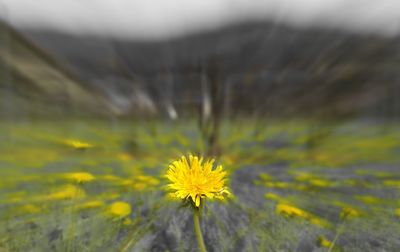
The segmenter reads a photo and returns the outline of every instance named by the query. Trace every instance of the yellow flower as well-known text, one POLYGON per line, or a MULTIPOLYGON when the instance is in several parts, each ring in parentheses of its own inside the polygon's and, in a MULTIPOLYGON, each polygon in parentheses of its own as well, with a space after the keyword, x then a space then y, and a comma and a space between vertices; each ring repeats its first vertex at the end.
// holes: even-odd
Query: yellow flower
POLYGON ((265 198, 275 201, 279 203, 283 203, 288 201, 279 195, 272 193, 268 192, 270 193, 266 193, 265 196, 265 198))
POLYGON ((132 224, 132 220, 128 218, 126 218, 122 223, 122 224, 127 226, 132 224))
POLYGON ((278 204, 276 207, 276 211, 279 215, 280 214, 288 216, 295 216, 304 218, 308 218, 309 216, 309 214, 301 209, 298 208, 290 205, 284 204, 278 204))
POLYGON ((133 189, 140 191, 143 190, 150 190, 160 183, 161 182, 157 179, 150 176, 147 176, 141 175, 134 178, 133 181, 130 181, 129 185, 132 185, 133 189))
POLYGON ((317 179, 312 179, 308 182, 312 185, 316 187, 328 187, 332 185, 332 182, 329 181, 324 179, 319 179, 315 178, 317 179))
POLYGON ((276 213, 286 216, 291 217, 295 217, 304 219, 315 225, 321 226, 327 228, 328 228, 332 225, 329 222, 314 215, 301 209, 291 205, 281 203, 276 205, 276 210, 275 208, 276 213))
POLYGON ((66 178, 67 178, 76 182, 77 183, 84 183, 89 182, 95 179, 95 178, 92 174, 85 172, 77 172, 79 173, 74 173, 66 174, 66 178))
POLYGON ((310 214, 309 218, 308 216, 308 221, 313 224, 319 226, 326 228, 331 228, 331 223, 324 219, 322 219, 316 216, 310 214))
POLYGON ((277 181, 275 182, 266 182, 265 185, 267 187, 274 188, 278 188, 283 189, 290 188, 292 185, 290 183, 281 181, 277 181))
POLYGON ((20 209, 22 212, 32 214, 40 213, 41 212, 41 208, 37 206, 30 204, 25 204, 27 205, 23 205, 20 209))
POLYGON ((273 180, 272 176, 266 173, 262 173, 261 175, 260 173, 260 178, 265 181, 269 181, 273 180))
POLYGON ((321 247, 330 248, 332 244, 332 242, 327 239, 323 236, 319 236, 318 241, 318 242, 321 247))
POLYGON ((378 204, 382 201, 379 198, 368 195, 359 195, 361 196, 356 196, 356 198, 366 204, 378 204))
POLYGON ((99 200, 91 200, 93 201, 89 201, 81 204, 76 207, 77 210, 91 209, 96 208, 102 207, 104 204, 104 202, 99 200))
POLYGON ((83 142, 76 140, 67 140, 63 142, 65 143, 65 144, 73 148, 78 149, 86 149, 94 147, 94 146, 88 143, 83 142))
POLYGON ((358 217, 361 215, 359 211, 351 207, 344 207, 342 210, 341 215, 340 213, 340 218, 343 219, 349 219, 353 218, 358 217))
POLYGON ((218 199, 224 199, 224 195, 231 195, 225 184, 225 180, 226 172, 222 171, 222 166, 218 166, 214 171, 213 168, 214 160, 209 160, 203 163, 203 159, 190 155, 188 161, 185 156, 184 156, 170 164, 166 177, 172 182, 168 185, 169 189, 176 191, 174 193, 175 198, 186 199, 191 198, 196 207, 200 207, 201 198, 218 199))
POLYGON ((384 186, 393 187, 399 187, 400 189, 400 180, 384 180, 383 183, 384 186))
POLYGON ((45 197, 46 198, 50 200, 62 200, 67 199, 80 198, 85 197, 85 191, 73 185, 67 185, 62 189, 56 192, 52 193, 45 197))
POLYGON ((114 202, 110 207, 110 212, 113 216, 121 218, 128 216, 131 212, 131 208, 130 204, 127 203, 122 201, 116 201, 118 202, 114 202))
POLYGON ((281 199, 281 197, 279 195, 271 193, 266 193, 265 196, 267 199, 275 200, 276 201, 280 201, 281 199))

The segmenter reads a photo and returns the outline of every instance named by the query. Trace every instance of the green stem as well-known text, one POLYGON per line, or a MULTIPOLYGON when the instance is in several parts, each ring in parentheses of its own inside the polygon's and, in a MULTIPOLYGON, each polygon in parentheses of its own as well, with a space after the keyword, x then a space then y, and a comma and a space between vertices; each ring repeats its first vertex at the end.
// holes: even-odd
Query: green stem
POLYGON ((203 239, 200 227, 199 218, 199 213, 200 211, 198 207, 194 207, 194 211, 193 216, 195 233, 197 241, 198 241, 199 249, 200 252, 207 252, 203 239))
POLYGON ((332 251, 334 247, 336 242, 343 230, 343 223, 338 226, 336 234, 332 242, 331 243, 330 247, 328 248, 328 252, 331 252, 332 251))

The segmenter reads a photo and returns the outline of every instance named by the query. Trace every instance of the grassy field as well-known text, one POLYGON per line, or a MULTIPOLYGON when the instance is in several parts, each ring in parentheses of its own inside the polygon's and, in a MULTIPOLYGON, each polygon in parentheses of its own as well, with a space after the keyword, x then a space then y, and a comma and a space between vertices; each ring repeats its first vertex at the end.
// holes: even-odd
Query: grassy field
MULTIPOLYGON (((194 121, 176 122, 150 121, 145 122, 131 121, 47 120, 49 121, 0 122, 0 251, 197 251, 190 210, 182 206, 181 202, 169 199, 166 192, 164 175, 169 163, 185 153, 204 154, 207 147, 194 121)), ((201 217, 201 226, 208 251, 400 251, 400 129, 398 124, 380 124, 368 122, 330 123, 298 121, 238 121, 224 122, 220 130, 220 142, 221 155, 217 160, 229 173, 228 184, 234 197, 226 202, 207 202, 201 217)))

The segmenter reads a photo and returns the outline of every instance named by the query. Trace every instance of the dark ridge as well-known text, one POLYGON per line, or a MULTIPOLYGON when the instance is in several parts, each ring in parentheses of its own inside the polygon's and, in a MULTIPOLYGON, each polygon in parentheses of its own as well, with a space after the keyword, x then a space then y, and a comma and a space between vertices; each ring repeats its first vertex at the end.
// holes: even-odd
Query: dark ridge
POLYGON ((117 92, 123 96, 133 83, 139 85, 155 99, 160 100, 167 94, 173 94, 175 104, 199 103, 199 91, 202 75, 209 79, 211 73, 217 76, 219 82, 229 90, 229 106, 236 111, 249 111, 260 113, 286 115, 316 113, 330 115, 349 115, 364 113, 381 113, 380 107, 384 107, 387 100, 393 101, 399 89, 400 37, 389 38, 371 34, 358 34, 332 29, 310 28, 296 28, 270 22, 248 22, 224 27, 220 29, 159 41, 134 41, 95 36, 80 36, 48 31, 26 30, 21 32, 61 61, 79 77, 93 87, 108 92, 117 92))

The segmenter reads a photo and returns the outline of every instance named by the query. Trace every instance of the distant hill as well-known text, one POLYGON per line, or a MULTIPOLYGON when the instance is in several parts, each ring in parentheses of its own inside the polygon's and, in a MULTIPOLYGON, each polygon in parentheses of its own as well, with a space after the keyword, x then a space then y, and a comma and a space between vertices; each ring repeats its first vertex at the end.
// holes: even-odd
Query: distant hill
POLYGON ((262 115, 267 114, 277 116, 305 115, 342 116, 365 115, 371 116, 384 115, 389 117, 399 114, 400 105, 396 98, 400 93, 400 37, 391 38, 360 34, 352 34, 336 30, 310 29, 299 29, 268 22, 253 22, 228 26, 218 30, 210 31, 162 41, 147 41, 119 40, 105 37, 79 36, 49 31, 25 30, 20 32, 55 58, 81 80, 80 84, 86 89, 95 90, 103 95, 110 106, 118 108, 120 114, 129 114, 141 109, 170 114, 172 109, 184 114, 186 108, 197 109, 204 99, 206 83, 217 81, 223 98, 219 100, 225 113, 254 113, 262 115))
POLYGON ((91 114, 102 113, 109 110, 106 103, 101 94, 94 92, 94 90, 86 88, 82 81, 78 78, 54 57, 15 30, 4 23, 0 23, 0 69, 1 73, 0 82, 0 115, 9 115, 18 117, 20 113, 25 116, 31 113, 62 113, 66 110, 77 112, 85 112, 91 114))

